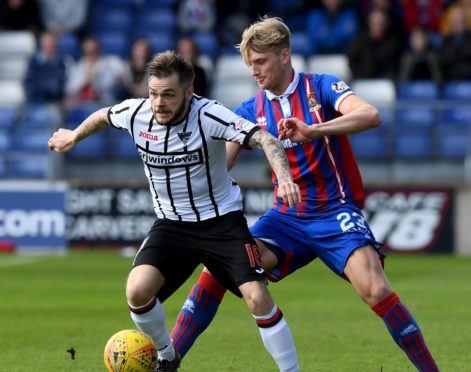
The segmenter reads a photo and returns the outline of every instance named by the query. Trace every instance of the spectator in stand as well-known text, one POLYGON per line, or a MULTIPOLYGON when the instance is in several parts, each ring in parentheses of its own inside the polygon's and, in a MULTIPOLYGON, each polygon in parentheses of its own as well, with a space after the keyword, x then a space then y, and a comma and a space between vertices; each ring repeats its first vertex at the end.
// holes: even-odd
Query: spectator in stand
POLYGON ((28 102, 49 103, 60 103, 63 98, 66 80, 66 60, 57 53, 57 40, 55 35, 50 32, 44 32, 40 35, 39 44, 39 51, 30 59, 24 84, 25 92, 28 102))
POLYGON ((356 11, 352 8, 345 5, 345 0, 322 0, 322 6, 309 11, 307 18, 307 31, 310 37, 313 53, 343 53, 347 52, 352 39, 358 31, 359 27, 359 22, 356 11))
POLYGON ((467 27, 467 17, 465 9, 460 9, 455 11, 451 15, 449 33, 444 37, 441 49, 440 50, 440 59, 442 72, 445 80, 466 80, 471 79, 471 32, 467 27))
POLYGON ((373 9, 368 16, 367 23, 367 28, 356 35, 352 41, 351 47, 348 53, 349 63, 354 79, 363 78, 383 78, 396 79, 398 68, 398 61, 403 49, 403 41, 400 34, 389 32, 391 20, 387 13, 379 9, 373 9))
POLYGON ((82 54, 79 60, 69 69, 66 88, 67 97, 66 106, 71 106, 85 102, 90 101, 105 105, 110 105, 116 103, 123 72, 123 62, 119 57, 113 56, 105 56, 101 54, 100 45, 97 39, 90 37, 86 37, 82 43, 82 54))
POLYGON ((180 31, 183 33, 200 32, 213 31, 216 20, 216 9, 213 0, 185 0, 181 1, 177 11, 178 26, 180 31))
POLYGON ((39 0, 42 22, 47 30, 59 35, 70 32, 74 32, 80 34, 82 33, 85 25, 88 13, 89 1, 87 0, 39 0))
POLYGON ((388 22, 389 26, 388 32, 398 34, 404 41, 407 37, 407 33, 404 26, 403 21, 404 17, 403 14, 403 10, 399 0, 360 0, 359 8, 360 10, 361 19, 368 20, 370 13, 374 10, 380 10, 384 12, 388 15, 389 20, 388 22))
POLYGON ((418 27, 420 27, 427 31, 439 31, 444 7, 444 0, 400 0, 403 11, 403 21, 406 31, 410 33, 418 27))
POLYGON ((152 60, 152 51, 149 43, 145 38, 135 40, 131 47, 129 59, 125 63, 122 80, 123 84, 120 98, 129 97, 133 98, 148 97, 147 64, 152 60))
POLYGON ((463 11, 466 15, 466 28, 471 31, 471 0, 458 0, 449 5, 445 10, 443 16, 440 28, 443 35, 447 35, 449 34, 452 26, 453 20, 452 21, 454 12, 459 12, 463 11))
POLYGON ((42 29, 42 25, 40 19, 40 15, 38 5, 36 0, 0 0, 0 30, 10 30, 14 31, 23 30, 28 30, 34 32, 37 36, 42 29))
POLYGON ((410 46, 408 50, 403 52, 400 63, 398 77, 398 81, 401 82, 415 80, 432 80, 439 86, 442 82, 442 74, 440 69, 440 65, 438 53, 434 49, 430 48, 427 31, 425 29, 418 27, 411 32, 409 40, 410 46))
POLYGON ((195 77, 193 86, 195 94, 202 96, 207 96, 209 92, 208 79, 206 75, 206 71, 198 64, 197 59, 199 55, 199 51, 197 46, 193 39, 188 37, 184 37, 179 40, 177 44, 177 50, 180 55, 187 60, 192 64, 195 72, 195 77))

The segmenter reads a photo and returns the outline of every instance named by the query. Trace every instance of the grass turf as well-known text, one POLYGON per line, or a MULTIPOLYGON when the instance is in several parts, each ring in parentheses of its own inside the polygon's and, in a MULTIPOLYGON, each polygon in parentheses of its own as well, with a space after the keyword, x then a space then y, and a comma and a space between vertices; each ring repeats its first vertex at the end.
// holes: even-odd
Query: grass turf
MULTIPOLYGON (((127 309, 124 290, 125 282, 132 260, 108 251, 71 252, 64 256, 21 256, 6 254, 0 255, 0 370, 8 372, 49 371, 104 371, 103 354, 104 345, 110 336, 121 329, 135 328, 127 309), (75 359, 66 351, 72 347, 76 350, 75 359)), ((281 282, 269 285, 270 292, 284 313, 293 334, 302 371, 381 371, 385 372, 415 371, 403 352, 396 346, 382 322, 356 295, 350 285, 333 274, 319 261, 300 270, 281 282)), ((471 344, 471 259, 445 255, 391 256, 386 261, 386 272, 393 287, 413 314, 422 330, 427 343, 442 372, 471 371, 471 357, 468 349, 471 344)), ((276 365, 263 347, 258 330, 243 301, 227 293, 213 323, 199 339, 182 363, 180 371, 277 371, 276 365)), ((170 331, 189 290, 200 273, 196 271, 192 278, 164 304, 170 331)))

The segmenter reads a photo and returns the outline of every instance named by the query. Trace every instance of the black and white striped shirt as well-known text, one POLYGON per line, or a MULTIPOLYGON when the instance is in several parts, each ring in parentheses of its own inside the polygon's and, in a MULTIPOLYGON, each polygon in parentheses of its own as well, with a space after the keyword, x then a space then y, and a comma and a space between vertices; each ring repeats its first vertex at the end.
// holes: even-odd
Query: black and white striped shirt
POLYGON ((154 209, 158 217, 184 221, 199 221, 204 220, 242 209, 242 197, 239 187, 230 176, 226 167, 225 140, 247 145, 251 136, 259 127, 235 114, 215 101, 194 95, 188 115, 180 123, 170 126, 158 124, 153 114, 149 99, 132 99, 126 100, 110 108, 108 112, 108 119, 114 127, 128 131, 132 137, 144 164, 145 172, 149 182, 154 204, 154 209))

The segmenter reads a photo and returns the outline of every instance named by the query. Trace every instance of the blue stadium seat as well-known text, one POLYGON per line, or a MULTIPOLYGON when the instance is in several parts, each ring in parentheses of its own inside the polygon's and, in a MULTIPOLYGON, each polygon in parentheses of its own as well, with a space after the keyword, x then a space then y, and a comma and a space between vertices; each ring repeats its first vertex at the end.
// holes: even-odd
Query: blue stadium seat
POLYGON ((136 38, 151 34, 152 32, 161 31, 171 32, 177 30, 177 21, 175 12, 169 8, 142 8, 138 13, 136 22, 135 27, 135 36, 136 38))
POLYGON ((119 130, 113 130, 112 135, 113 145, 111 153, 114 157, 125 159, 139 159, 139 155, 136 147, 130 135, 126 132, 119 130))
POLYGON ((471 80, 467 81, 449 81, 444 83, 442 89, 442 99, 446 100, 455 101, 464 101, 471 102, 471 80))
POLYGON ((471 125, 471 106, 457 106, 455 107, 445 107, 440 110, 440 122, 450 124, 462 124, 471 125))
POLYGON ((97 3, 98 6, 120 7, 124 7, 133 8, 137 5, 137 1, 135 0, 98 0, 97 3))
POLYGON ((13 146, 15 151, 32 152, 39 152, 43 151, 45 153, 49 150, 48 145, 48 141, 52 134, 52 130, 48 128, 20 128, 14 131, 13 136, 13 146))
POLYGON ((0 155, 0 178, 4 178, 7 173, 7 167, 5 157, 0 155))
POLYGON ((312 52, 311 40, 310 40, 309 36, 306 32, 302 31, 296 31, 291 33, 291 50, 293 54, 299 54, 304 56, 305 58, 309 56, 312 52))
POLYGON ((20 122, 19 125, 23 127, 32 128, 51 128, 57 127, 61 118, 59 108, 55 106, 46 104, 29 104, 24 110, 25 113, 20 122))
POLYGON ((14 153, 9 156, 7 160, 7 175, 11 178, 20 178, 41 179, 48 178, 50 162, 47 153, 14 153))
POLYGON ((423 128, 415 126, 398 126, 394 129, 393 154, 394 156, 399 158, 420 159, 432 157, 434 153, 433 148, 433 136, 429 128, 423 128))
POLYGON ((219 53, 219 42, 217 34, 213 32, 196 32, 191 35, 197 46, 201 54, 206 55, 214 59, 219 53))
POLYGON ((68 110, 66 114, 66 125, 68 129, 73 129, 90 115, 94 112, 101 108, 102 106, 92 103, 90 104, 84 104, 76 106, 68 110))
POLYGON ((104 157, 108 155, 108 131, 104 130, 88 137, 84 140, 78 143, 71 151, 67 153, 67 156, 74 159, 90 159, 104 157))
POLYGON ((66 55, 70 56, 75 59, 79 59, 81 47, 80 44, 80 40, 76 33, 71 32, 63 34, 58 37, 58 51, 60 55, 66 55))
POLYGON ((382 122, 381 126, 390 126, 393 120, 392 115, 393 117, 392 110, 391 109, 383 107, 377 107, 378 111, 379 111, 382 122))
POLYGON ((5 153, 11 148, 12 143, 12 139, 9 130, 3 129, 0 128, 0 154, 5 153))
POLYGON ((416 126, 431 127, 435 124, 436 120, 435 111, 429 106, 424 106, 420 107, 414 106, 408 107, 400 107, 395 110, 395 125, 411 125, 416 126))
POLYGON ((91 33, 104 32, 128 32, 135 25, 135 18, 133 12, 130 12, 128 8, 124 8, 107 6, 105 7, 96 7, 93 12, 89 30, 91 33))
POLYGON ((307 14, 301 13, 302 14, 297 14, 284 17, 284 21, 285 23, 289 28, 292 32, 301 31, 305 30, 306 28, 306 22, 307 14))
POLYGON ((430 80, 422 80, 418 81, 409 81, 398 84, 397 91, 397 96, 398 100, 419 101, 425 101, 434 100, 439 97, 439 89, 437 85, 434 81, 430 80))
POLYGON ((13 127, 14 124, 16 119, 16 112, 14 108, 8 107, 0 107, 0 128, 5 128, 7 129, 13 127))
POLYGON ((470 148, 470 130, 471 126, 465 125, 452 125, 442 124, 437 127, 437 146, 438 154, 441 158, 458 159, 463 159, 468 155, 470 148))
POLYGON ((381 126, 367 131, 349 135, 349 139, 355 156, 358 160, 382 160, 389 156, 389 148, 388 129, 381 126))
POLYGON ((178 3, 178 0, 144 0, 145 2, 144 7, 150 6, 153 7, 176 7, 178 3))
POLYGON ((122 58, 126 58, 129 54, 130 42, 130 38, 128 33, 124 32, 114 32, 105 31, 101 32, 96 32, 94 35, 98 41, 99 41, 102 53, 106 55, 116 55, 122 58))
POLYGON ((158 53, 167 50, 171 50, 175 49, 176 44, 175 37, 173 33, 160 31, 158 32, 152 32, 146 35, 142 35, 146 38, 150 45, 153 53, 158 53))

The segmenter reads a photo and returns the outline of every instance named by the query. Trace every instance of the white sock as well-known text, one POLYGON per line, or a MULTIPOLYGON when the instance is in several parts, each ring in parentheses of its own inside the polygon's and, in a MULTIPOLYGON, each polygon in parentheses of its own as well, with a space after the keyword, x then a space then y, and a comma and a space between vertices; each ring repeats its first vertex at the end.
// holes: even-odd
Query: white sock
POLYGON ((265 347, 272 356, 279 368, 283 372, 298 372, 299 368, 295 346, 289 327, 285 319, 281 313, 277 315, 279 312, 277 306, 275 305, 271 312, 264 316, 257 316, 253 315, 259 325, 259 330, 265 347), (270 320, 272 317, 274 321, 279 320, 275 325, 266 327, 260 327, 261 321, 266 321, 266 325, 270 320))
POLYGON ((158 350, 158 358, 160 359, 173 360, 175 357, 175 353, 169 333, 166 327, 165 320, 166 322, 165 312, 162 305, 158 299, 153 298, 146 304, 139 307, 134 307, 130 305, 131 310, 131 317, 139 330, 152 338, 158 350), (139 314, 139 310, 148 306, 155 300, 155 305, 150 310, 143 313, 139 314))

